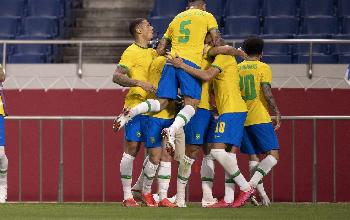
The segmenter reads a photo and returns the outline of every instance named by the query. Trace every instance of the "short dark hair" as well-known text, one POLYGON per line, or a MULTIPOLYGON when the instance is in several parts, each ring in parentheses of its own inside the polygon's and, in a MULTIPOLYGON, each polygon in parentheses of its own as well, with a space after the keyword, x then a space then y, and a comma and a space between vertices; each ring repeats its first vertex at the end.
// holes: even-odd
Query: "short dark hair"
POLYGON ((130 22, 129 27, 129 31, 131 35, 135 38, 136 34, 136 27, 144 21, 147 19, 144 18, 138 18, 134 19, 134 20, 130 22))
POLYGON ((264 42, 261 38, 255 37, 250 37, 246 39, 245 39, 243 43, 242 48, 248 56, 257 55, 261 55, 263 51, 264 43, 264 42))
POLYGON ((188 4, 192 4, 202 2, 202 3, 206 3, 206 1, 204 0, 188 0, 188 4))

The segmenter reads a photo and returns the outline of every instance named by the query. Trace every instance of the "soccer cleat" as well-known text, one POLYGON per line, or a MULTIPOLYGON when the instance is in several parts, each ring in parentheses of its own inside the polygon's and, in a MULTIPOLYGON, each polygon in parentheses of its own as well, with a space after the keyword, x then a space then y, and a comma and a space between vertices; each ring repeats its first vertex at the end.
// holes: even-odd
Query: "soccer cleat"
POLYGON ((168 153, 173 157, 174 157, 175 153, 175 134, 172 134, 172 133, 169 128, 164 128, 162 131, 162 136, 165 140, 165 147, 168 153))
POLYGON ((131 193, 132 193, 134 199, 138 202, 142 201, 142 194, 141 190, 133 189, 131 189, 131 193))
POLYGON ((226 208, 230 207, 232 203, 228 203, 224 201, 226 200, 222 199, 220 201, 212 205, 206 207, 211 208, 226 208))
POLYGON ((253 188, 252 188, 246 192, 241 191, 239 194, 238 198, 232 203, 231 207, 236 208, 240 207, 245 205, 245 204, 251 196, 255 193, 255 189, 253 188))
POLYGON ((217 198, 213 198, 210 200, 206 200, 202 199, 202 203, 201 201, 202 207, 207 207, 212 205, 218 202, 217 198))
POLYGON ((142 194, 142 200, 144 204, 148 207, 157 207, 158 205, 155 201, 153 197, 153 194, 152 193, 148 193, 146 194, 142 194))
POLYGON ((270 206, 271 204, 271 202, 268 196, 265 194, 266 195, 262 195, 260 196, 262 205, 266 206, 270 206))
POLYGON ((116 132, 118 131, 130 121, 132 117, 131 118, 131 113, 130 109, 123 109, 123 112, 119 115, 117 117, 113 122, 113 131, 116 132))
POLYGON ((175 202, 176 206, 177 207, 182 208, 186 208, 187 206, 185 200, 185 195, 183 193, 179 193, 178 191, 175 202))
POLYGON ((125 207, 140 207, 140 205, 132 198, 130 198, 126 200, 123 200, 122 205, 125 207))
POLYGON ((162 200, 158 203, 158 207, 165 207, 172 208, 176 207, 176 205, 172 203, 167 199, 169 198, 166 198, 162 200))

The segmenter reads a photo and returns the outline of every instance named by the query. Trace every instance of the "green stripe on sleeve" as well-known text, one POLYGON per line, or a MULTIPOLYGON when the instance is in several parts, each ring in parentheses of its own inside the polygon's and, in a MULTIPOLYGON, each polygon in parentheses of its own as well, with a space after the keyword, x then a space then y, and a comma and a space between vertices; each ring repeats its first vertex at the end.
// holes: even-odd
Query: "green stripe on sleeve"
POLYGON ((122 67, 128 70, 129 71, 130 70, 128 66, 122 64, 118 64, 118 66, 122 67))
POLYGON ((267 82, 262 82, 259 84, 264 85, 262 84, 269 85, 271 86, 271 83, 267 82))

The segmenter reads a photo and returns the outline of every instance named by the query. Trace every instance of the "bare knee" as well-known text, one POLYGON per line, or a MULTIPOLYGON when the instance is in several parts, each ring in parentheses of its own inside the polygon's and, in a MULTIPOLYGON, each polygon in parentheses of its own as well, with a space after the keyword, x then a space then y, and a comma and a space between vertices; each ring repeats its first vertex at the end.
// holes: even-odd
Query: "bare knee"
POLYGON ((169 101, 166 99, 158 99, 158 100, 160 104, 160 108, 161 110, 165 109, 168 105, 169 101))
POLYGON ((273 150, 268 153, 268 154, 272 156, 278 161, 279 159, 279 154, 278 150, 273 150))
POLYGON ((126 141, 124 149, 124 152, 134 157, 136 157, 136 156, 139 151, 140 147, 140 143, 138 142, 132 142, 126 141))
POLYGON ((159 148, 153 148, 148 150, 149 154, 149 159, 152 163, 157 165, 159 164, 161 159, 162 150, 159 146, 159 148))
POLYGON ((187 96, 185 96, 184 99, 184 104, 186 105, 190 105, 196 110, 199 103, 199 100, 197 100, 187 96))
POLYGON ((195 145, 186 145, 186 150, 185 152, 186 156, 187 156, 192 159, 196 159, 200 150, 200 147, 195 145))

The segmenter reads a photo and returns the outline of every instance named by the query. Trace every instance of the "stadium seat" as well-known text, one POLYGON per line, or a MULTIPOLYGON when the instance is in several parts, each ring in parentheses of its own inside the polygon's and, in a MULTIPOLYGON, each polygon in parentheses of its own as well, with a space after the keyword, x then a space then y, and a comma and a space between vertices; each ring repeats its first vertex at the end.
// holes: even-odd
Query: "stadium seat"
MULTIPOLYGON (((350 55, 350 44, 335 44, 334 46, 334 50, 333 54, 338 54, 336 55, 340 54, 343 55, 345 54, 350 55)), ((336 35, 332 37, 334 38, 332 39, 341 39, 350 40, 350 35, 336 35)))
POLYGON ((268 64, 277 64, 288 64, 292 63, 292 56, 290 55, 281 55, 283 54, 277 55, 266 55, 264 54, 262 58, 262 62, 264 62, 268 64))
POLYGON ((230 0, 226 1, 225 11, 225 15, 228 16, 259 16, 261 11, 260 9, 261 1, 259 0, 230 0))
POLYGON ((260 34, 260 22, 259 18, 255 17, 227 17, 225 21, 224 32, 225 38, 245 38, 250 35, 256 35, 260 34))
MULTIPOLYGON (((316 54, 329 54, 330 52, 330 45, 326 44, 313 44, 313 53, 316 54)), ((294 49, 294 54, 299 54, 308 55, 309 53, 309 49, 310 45, 307 43, 303 44, 295 44, 294 49)), ((296 38, 294 39, 311 39, 324 38, 324 36, 316 35, 299 35, 294 37, 296 38)))
POLYGON ((23 34, 27 37, 35 37, 50 38, 54 38, 58 36, 58 21, 56 18, 40 17, 28 17, 24 19, 23 26, 23 34))
POLYGON ((0 17, 0 38, 7 39, 15 38, 15 36, 19 33, 19 29, 20 25, 19 24, 19 19, 15 17, 0 17))
POLYGON ((45 55, 39 54, 14 54, 8 57, 8 62, 11 63, 45 63, 50 62, 51 59, 45 55))
POLYGON ((350 54, 347 54, 343 55, 339 55, 338 60, 340 64, 350 64, 350 54))
POLYGON ((265 16, 296 16, 297 14, 297 0, 264 0, 263 7, 263 13, 261 13, 265 16))
MULTIPOLYGON (((263 48, 264 55, 290 55, 292 52, 291 47, 292 49, 292 45, 284 43, 267 43, 265 40, 264 46, 264 50, 263 48)), ((261 35, 260 38, 261 36, 264 40, 275 39, 276 37, 272 35, 268 36, 261 35)), ((279 37, 277 38, 281 38, 283 37, 279 37)), ((285 38, 286 40, 286 37, 285 38)))
POLYGON ((297 18, 293 17, 266 17, 264 18, 263 27, 263 34, 266 35, 272 35, 276 38, 292 37, 294 35, 298 34, 298 32, 299 22, 297 18))
MULTIPOLYGON (((330 55, 314 54, 312 57, 312 62, 315 64, 334 64, 338 63, 338 56, 334 55, 330 55)), ((297 63, 302 64, 308 64, 309 62, 309 55, 298 55, 297 58, 297 63)))
POLYGON ((187 0, 156 0, 153 8, 151 12, 151 17, 156 16, 174 16, 180 12, 185 10, 185 9, 187 5, 187 0))
POLYGON ((64 6, 63 2, 60 1, 62 0, 28 0, 28 12, 29 16, 43 16, 52 17, 50 16, 57 17, 63 17, 64 15, 64 6))
POLYGON ((350 15, 350 1, 348 0, 339 0, 338 5, 339 16, 344 17, 349 17, 350 15))
POLYGON ((24 0, 0 0, 0 16, 11 16, 20 17, 24 15, 24 8, 25 10, 24 3, 25 3, 24 0))
MULTIPOLYGON (((39 54, 50 55, 52 52, 52 46, 48 44, 17 44, 15 45, 14 46, 14 53, 17 54, 39 54)), ((46 38, 35 37, 31 37, 29 38, 25 36, 19 36, 15 39, 20 40, 42 40, 46 38)))
POLYGON ((335 14, 335 8, 334 1, 332 0, 301 0, 301 15, 305 17, 310 16, 334 16, 335 14))
POLYGON ((303 34, 316 35, 323 35, 328 36, 334 34, 338 34, 339 30, 338 26, 337 19, 336 17, 330 17, 326 16, 328 17, 307 17, 302 19, 301 29, 301 33, 303 34))
POLYGON ((157 38, 162 38, 168 27, 173 18, 174 17, 151 17, 150 20, 151 25, 154 27, 154 32, 157 38))
POLYGON ((224 11, 225 3, 226 0, 206 0, 206 10, 211 13, 215 16, 220 17, 222 16, 224 11))
POLYGON ((345 17, 341 20, 343 20, 342 23, 342 34, 350 34, 350 17, 345 17))

